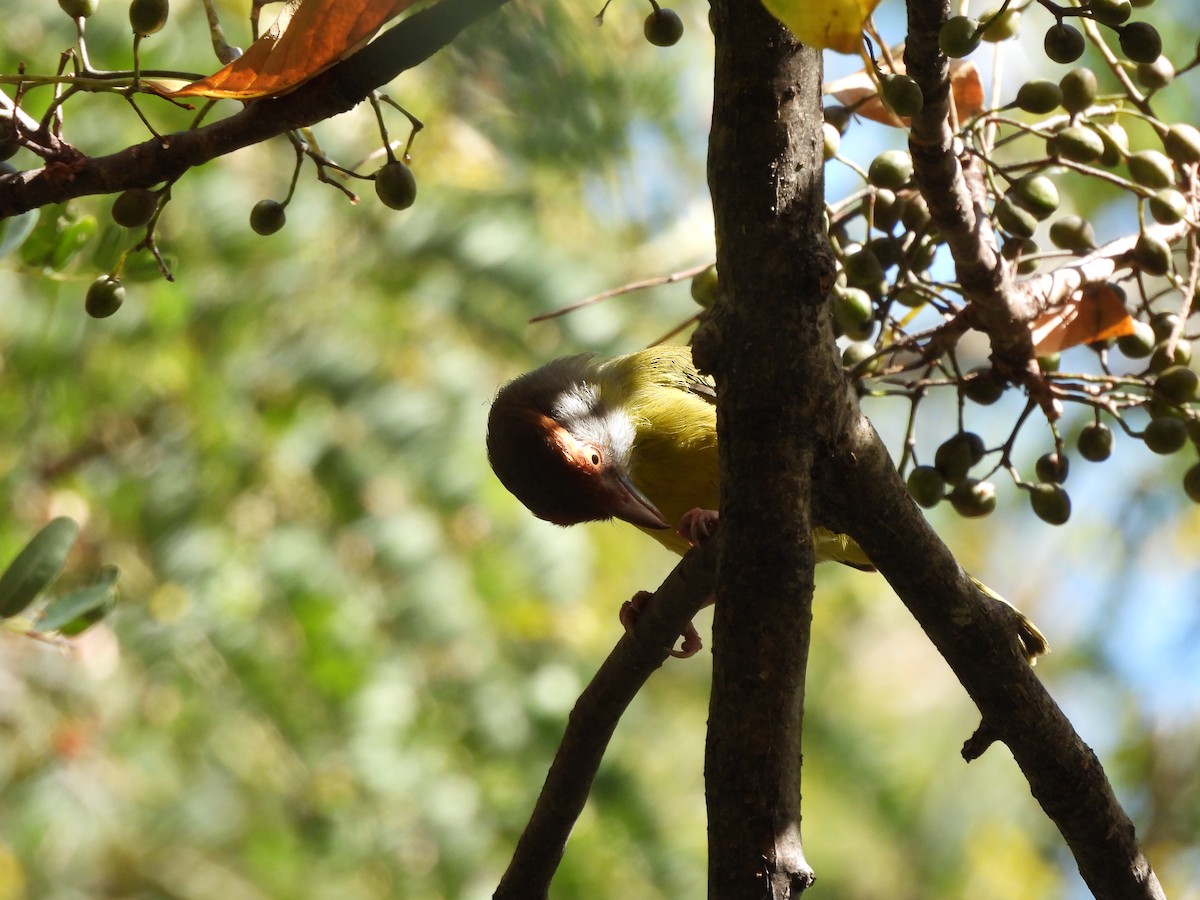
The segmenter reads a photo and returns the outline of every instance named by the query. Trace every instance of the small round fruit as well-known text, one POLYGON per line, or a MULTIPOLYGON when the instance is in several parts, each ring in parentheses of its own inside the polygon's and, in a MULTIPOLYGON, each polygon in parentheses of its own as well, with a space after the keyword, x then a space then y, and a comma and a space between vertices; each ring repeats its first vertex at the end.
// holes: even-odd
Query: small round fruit
POLYGON ((882 94, 884 102, 897 115, 903 117, 910 117, 920 112, 924 104, 923 94, 916 80, 907 75, 895 74, 887 74, 881 80, 882 94))
POLYGON ((962 516, 971 518, 985 516, 993 512, 996 506, 995 486, 990 482, 978 480, 973 478, 967 478, 954 488, 949 497, 954 509, 962 516))
POLYGON ((1156 60, 1149 63, 1138 63, 1135 72, 1136 79, 1140 85, 1148 90, 1159 90, 1169 85, 1176 75, 1176 71, 1172 62, 1165 56, 1161 56, 1156 60))
POLYGON ((1127 164, 1131 179, 1141 186, 1155 190, 1172 186, 1175 181, 1175 172, 1170 158, 1163 153, 1153 150, 1144 150, 1128 155, 1127 164))
POLYGON ((984 13, 981 17, 985 29, 982 35, 983 40, 994 43, 1010 39, 1018 34, 1021 16, 1020 10, 1011 8, 1005 9, 1002 13, 998 7, 984 13))
POLYGON ((1072 161, 1088 164, 1098 161, 1104 153, 1104 142, 1098 133, 1091 129, 1080 125, 1069 125, 1060 129, 1048 142, 1048 149, 1053 154, 1072 161))
POLYGON ((125 289, 120 280, 107 274, 96 279, 90 286, 87 292, 85 302, 85 311, 94 318, 105 318, 114 314, 123 304, 125 297, 125 289))
POLYGON ((908 198, 901 213, 901 221, 907 230, 914 232, 921 232, 931 223, 931 215, 927 202, 923 196, 917 194, 908 198))
POLYGON ((1165 455, 1177 452, 1187 442, 1188 434, 1187 426, 1182 420, 1168 416, 1151 419, 1143 433, 1142 438, 1148 449, 1157 454, 1165 455))
POLYGON ((58 0, 59 6, 66 14, 72 18, 88 18, 96 12, 99 0, 58 0))
POLYGON ((978 19, 970 16, 961 15, 950 17, 943 26, 939 34, 939 45, 943 53, 949 58, 963 58, 978 48, 981 38, 978 32, 980 23, 978 19))
POLYGON ((1044 40, 1044 52, 1052 61, 1062 64, 1068 64, 1076 61, 1083 53, 1085 45, 1084 37, 1080 31, 1070 24, 1060 22, 1048 28, 1044 40))
POLYGON ((873 159, 868 169, 868 179, 874 187, 886 188, 894 191, 903 188, 909 181, 913 174, 913 164, 909 153, 902 150, 894 149, 884 151, 873 159))
POLYGON ((1077 113, 1085 111, 1092 106, 1095 101, 1098 91, 1098 82, 1095 73, 1085 65, 1071 70, 1064 75, 1060 81, 1060 86, 1063 96, 1062 106, 1070 113, 1077 113))
POLYGON ((1119 38, 1119 43, 1123 53, 1133 62, 1146 63, 1153 63, 1162 53, 1162 42, 1160 34, 1154 26, 1144 22, 1134 22, 1122 27, 1119 38))
POLYGON ((155 192, 142 188, 134 188, 125 191, 118 196, 111 209, 111 216, 117 224, 130 228, 136 228, 147 224, 153 216, 157 208, 158 202, 158 196, 155 192))
POLYGON ((981 438, 976 434, 969 432, 959 432, 942 443, 935 452, 935 467, 945 480, 954 486, 962 482, 970 469, 982 459, 985 453, 985 448, 981 438))
POLYGON ((1029 489, 1031 506, 1035 514, 1044 521, 1053 525, 1063 525, 1070 519, 1071 505, 1068 493, 1060 485, 1053 483, 1032 484, 1029 489))
POLYGON ((1174 224, 1182 220, 1186 214, 1188 209, 1186 199, 1180 191, 1172 188, 1166 188, 1159 191, 1149 198, 1148 205, 1151 214, 1156 222, 1167 225, 1174 224))
POLYGON ((401 160, 393 160, 379 169, 374 176, 376 194, 380 200, 391 209, 403 210, 412 206, 416 197, 417 187, 415 178, 410 168, 401 160))
POLYGON ((1189 499, 1196 503, 1200 503, 1200 463, 1197 463, 1188 469, 1183 478, 1183 484, 1184 490, 1189 499))
POLYGON ((1141 232, 1130 255, 1131 260, 1143 271, 1152 276, 1163 276, 1169 271, 1171 264, 1171 253, 1169 245, 1161 238, 1156 235, 1141 232))
POLYGON ((1180 318, 1177 313, 1170 311, 1161 311, 1153 314, 1149 323, 1156 341, 1164 341, 1171 337, 1180 326, 1180 318))
POLYGON ((1167 368, 1159 373, 1154 383, 1153 388, 1154 395, 1165 402, 1174 405, 1182 405, 1195 399, 1200 387, 1200 378, 1195 371, 1183 365, 1175 365, 1167 368))
POLYGON ((1024 111, 1034 114, 1042 115, 1050 113, 1060 106, 1063 98, 1061 89, 1058 84, 1047 79, 1036 78, 1023 83, 1018 90, 1016 101, 1017 106, 1024 111))
POLYGON ((270 199, 265 199, 256 203, 250 214, 250 226, 257 234, 265 236, 273 234, 283 228, 286 222, 286 210, 284 204, 270 199))
POLYGON ((1162 138, 1164 148, 1171 159, 1180 164, 1187 164, 1200 162, 1200 129, 1186 123, 1178 123, 1169 128, 1162 138))
POLYGON ((1050 452, 1039 457, 1035 464, 1035 472, 1040 481, 1060 484, 1066 481, 1069 471, 1069 458, 1057 452, 1050 452))
POLYGON ((996 204, 994 211, 995 220, 1008 234, 1022 238, 1031 238, 1036 231, 1038 222, 1036 217, 1031 213, 1015 205, 1010 199, 1006 197, 996 204))
POLYGON ((916 466, 910 473, 907 479, 907 487, 910 494, 918 504, 924 508, 932 508, 944 499, 946 491, 946 484, 941 475, 934 466, 916 466))
POLYGON ((1173 353, 1169 351, 1169 339, 1162 339, 1155 347, 1151 355, 1148 365, 1149 370, 1153 372, 1161 372, 1175 365, 1189 365, 1191 358, 1191 344, 1184 340, 1177 340, 1173 353))
POLYGON ((836 156, 840 146, 840 133, 836 127, 828 122, 823 122, 822 126, 823 146, 823 159, 827 161, 836 156))
POLYGON ((134 33, 139 35, 146 36, 156 33, 164 27, 168 19, 169 13, 169 0, 132 0, 129 9, 129 21, 134 33))
POLYGON ((693 300, 704 309, 708 309, 715 305, 720 296, 720 286, 716 265, 710 265, 693 277, 690 284, 690 294, 693 300))
POLYGON ((842 354, 842 366, 849 370, 854 370, 867 363, 864 371, 868 373, 878 368, 879 362, 874 345, 868 341, 858 341, 847 344, 842 354))
POLYGON ((1055 352, 1040 356, 1036 360, 1040 370, 1044 373, 1051 373, 1056 372, 1060 369, 1061 363, 1061 353, 1055 352))
POLYGON ((675 45, 682 37, 684 30, 684 26, 680 17, 672 8, 654 8, 644 21, 644 34, 647 41, 657 46, 664 47, 675 45))
POLYGON ((871 297, 863 290, 854 287, 838 290, 834 295, 832 306, 835 321, 845 335, 854 341, 862 341, 870 337, 874 331, 874 311, 871 297))
POLYGON ((1026 175, 1016 181, 1009 192, 1017 204, 1040 220, 1044 219, 1057 210, 1060 203, 1059 193, 1053 181, 1043 175, 1026 175))
POLYGON ((1096 244, 1094 230, 1090 223, 1076 215, 1068 215, 1057 220, 1050 226, 1049 235, 1052 243, 1059 248, 1079 252, 1086 252, 1095 248, 1096 244))
POLYGON ((981 405, 990 405, 998 401, 1005 391, 1005 383, 996 373, 992 366, 980 366, 970 370, 962 383, 963 394, 974 402, 981 405))
POLYGON ((1087 8, 1092 12, 1093 18, 1105 25, 1114 26, 1122 24, 1129 19, 1132 13, 1132 5, 1130 0, 1091 0, 1087 4, 1087 8))
POLYGON ((1110 429, 1104 423, 1094 422, 1082 428, 1077 444, 1080 455, 1086 460, 1093 462, 1102 462, 1111 456, 1113 445, 1113 435, 1110 429))
POLYGON ((838 130, 839 134, 844 134, 848 127, 851 119, 851 112, 846 106, 838 104, 832 104, 823 108, 823 117, 825 122, 831 125, 838 130))
POLYGON ((1114 167, 1120 164, 1125 158, 1129 149, 1128 135, 1124 128, 1115 122, 1104 125, 1093 123, 1101 137, 1104 147, 1099 162, 1106 167, 1114 167))
POLYGON ((884 278, 884 269, 878 257, 871 249, 859 249, 847 255, 843 261, 843 265, 847 280, 851 286, 869 289, 879 284, 884 278))
POLYGON ((1156 339, 1153 330, 1149 324, 1141 321, 1134 321, 1132 333, 1117 338, 1117 348, 1125 356, 1130 359, 1142 359, 1150 356, 1154 349, 1156 339))

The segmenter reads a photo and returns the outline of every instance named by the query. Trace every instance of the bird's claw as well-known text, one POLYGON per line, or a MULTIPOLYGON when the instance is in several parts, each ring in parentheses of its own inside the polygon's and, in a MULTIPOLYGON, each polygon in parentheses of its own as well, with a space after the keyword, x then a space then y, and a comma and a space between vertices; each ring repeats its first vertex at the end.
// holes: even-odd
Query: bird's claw
POLYGON ((719 523, 719 511, 710 509, 694 508, 682 515, 677 531, 690 545, 695 546, 712 536, 719 523))
MULTIPOLYGON (((638 591, 630 600, 623 603, 619 611, 619 620, 627 633, 632 634, 637 622, 653 594, 646 591, 638 591)), ((673 647, 667 648, 667 653, 675 658, 684 659, 694 656, 703 648, 702 640, 693 624, 689 622, 681 634, 682 642, 678 650, 673 647)))

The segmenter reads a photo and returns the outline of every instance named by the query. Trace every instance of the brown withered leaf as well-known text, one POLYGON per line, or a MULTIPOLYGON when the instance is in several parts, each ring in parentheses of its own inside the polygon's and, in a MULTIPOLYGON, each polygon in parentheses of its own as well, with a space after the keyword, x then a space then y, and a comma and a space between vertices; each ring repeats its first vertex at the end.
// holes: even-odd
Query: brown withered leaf
POLYGON ((1118 337, 1132 333, 1134 329, 1133 320, 1125 306, 1124 296, 1107 283, 1090 285, 1075 293, 1062 305, 1039 315, 1030 325, 1036 355, 1041 356, 1061 351, 1077 345, 1118 337))
MULTIPOLYGON (((898 117, 886 107, 878 96, 875 84, 865 70, 861 70, 823 86, 823 92, 865 118, 894 127, 907 127, 909 119, 898 117)), ((984 98, 981 80, 977 69, 972 62, 953 58, 950 62, 950 73, 952 98, 959 121, 964 120, 978 113, 984 107, 984 98)), ((893 51, 897 75, 906 71, 902 61, 903 49, 893 51)))
POLYGON ((237 59, 210 76, 173 91, 164 85, 155 85, 165 96, 176 97, 192 96, 249 100, 280 95, 295 88, 359 49, 389 20, 413 4, 417 0, 299 0, 237 59))

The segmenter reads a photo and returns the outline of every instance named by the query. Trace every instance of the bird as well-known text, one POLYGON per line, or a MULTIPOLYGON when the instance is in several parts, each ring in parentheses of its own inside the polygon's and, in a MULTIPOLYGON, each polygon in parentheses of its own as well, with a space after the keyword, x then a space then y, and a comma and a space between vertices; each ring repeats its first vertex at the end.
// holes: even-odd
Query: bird
MULTIPOLYGON (((486 441, 488 461, 501 484, 537 517, 560 526, 617 519, 632 525, 680 556, 713 531, 719 517, 719 480, 714 381, 697 370, 688 346, 661 345, 605 360, 589 353, 560 357, 501 386, 489 411, 486 441)), ((816 562, 833 561, 866 571, 875 570, 868 556, 851 537, 819 526, 812 531, 816 562)), ((1018 611, 1020 638, 1028 661, 1050 651, 1048 642, 1034 624, 1018 611)), ((622 610, 622 621, 629 628, 647 594, 642 592, 622 610)), ((700 647, 699 636, 689 627, 680 656, 691 656, 700 647)), ((988 596, 1006 603, 999 595, 972 577, 972 581, 988 596)))

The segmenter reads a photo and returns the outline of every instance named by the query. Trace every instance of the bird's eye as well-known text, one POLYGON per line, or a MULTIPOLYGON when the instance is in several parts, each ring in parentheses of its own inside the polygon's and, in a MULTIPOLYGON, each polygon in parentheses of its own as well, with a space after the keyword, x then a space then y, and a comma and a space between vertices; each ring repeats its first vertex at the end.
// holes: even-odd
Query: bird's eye
POLYGON ((592 450, 589 458, 591 463, 594 467, 598 467, 601 463, 601 459, 600 455, 596 450, 592 450))

